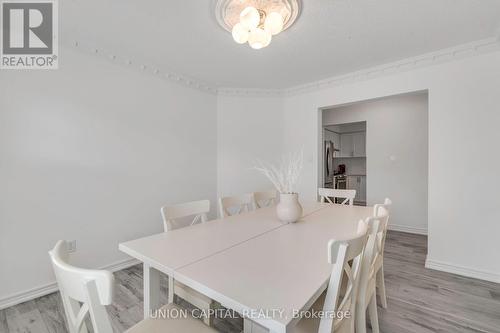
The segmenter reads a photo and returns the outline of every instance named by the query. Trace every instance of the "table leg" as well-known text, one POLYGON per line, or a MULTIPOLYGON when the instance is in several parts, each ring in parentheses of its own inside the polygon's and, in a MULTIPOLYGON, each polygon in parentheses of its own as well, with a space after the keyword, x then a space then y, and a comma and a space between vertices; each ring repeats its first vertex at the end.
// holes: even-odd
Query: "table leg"
POLYGON ((243 332, 246 333, 276 333, 272 331, 256 323, 249 319, 245 318, 244 319, 244 328, 243 332))
POLYGON ((246 318, 244 318, 244 323, 243 321, 244 326, 243 329, 243 333, 252 333, 252 321, 246 318))
POLYGON ((150 317, 152 311, 159 309, 160 305, 160 272, 144 262, 143 266, 144 274, 143 272, 144 298, 144 318, 146 319, 150 317))
POLYGON ((172 276, 168 276, 168 303, 170 304, 174 302, 174 280, 172 276))

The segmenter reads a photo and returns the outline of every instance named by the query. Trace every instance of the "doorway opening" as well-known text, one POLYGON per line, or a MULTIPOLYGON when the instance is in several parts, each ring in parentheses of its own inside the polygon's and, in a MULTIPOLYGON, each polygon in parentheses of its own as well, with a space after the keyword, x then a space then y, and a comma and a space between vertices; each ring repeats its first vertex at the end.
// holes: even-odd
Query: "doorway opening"
POLYGON ((389 228, 393 230, 427 235, 428 211, 428 91, 425 90, 321 108, 319 116, 318 165, 318 187, 356 189, 355 204, 371 206, 378 203, 383 203, 385 198, 390 198, 393 203, 389 228))
POLYGON ((351 189, 357 191, 354 200, 354 205, 366 205, 366 121, 359 122, 323 125, 323 143, 324 147, 323 159, 324 163, 323 170, 323 182, 322 187, 326 188, 341 189, 351 189))

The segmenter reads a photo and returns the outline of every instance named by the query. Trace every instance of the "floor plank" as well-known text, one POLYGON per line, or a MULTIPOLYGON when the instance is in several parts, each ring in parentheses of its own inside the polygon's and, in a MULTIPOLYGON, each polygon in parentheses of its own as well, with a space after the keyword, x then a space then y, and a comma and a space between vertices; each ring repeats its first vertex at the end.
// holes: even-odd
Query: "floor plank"
POLYGON ((437 313, 426 308, 422 307, 396 299, 388 298, 388 309, 379 308, 379 323, 381 332, 386 333, 426 333, 445 332, 456 333, 489 332, 465 320, 457 320, 457 318, 452 318, 442 313, 437 313))
POLYGON ((5 310, 6 319, 9 331, 9 332, 14 333, 48 333, 48 328, 43 320, 40 312, 36 305, 35 301, 29 301, 24 303, 23 303, 5 310))
MULTIPOLYGON (((468 278, 443 272, 428 269, 424 267, 427 250, 427 236, 390 231, 387 237, 384 265, 388 298, 388 309, 379 308, 379 320, 382 333, 500 333, 500 284, 468 278)), ((57 292, 4 310, 0 310, 0 333, 28 332, 35 333, 62 333, 67 331, 61 299, 57 292)), ((107 308, 115 332, 122 332, 142 319, 142 266, 138 265, 116 273, 116 290, 114 303, 107 308)), ((243 323, 241 317, 228 320, 214 319, 214 326, 218 331, 231 333, 243 331, 243 323)), ((167 302, 167 280, 163 276, 161 280, 162 301, 167 302)), ((175 302, 187 308, 193 308, 190 304, 176 296, 175 302)))
POLYGON ((6 317, 6 311, 0 311, 0 333, 8 333, 8 327, 6 317))
POLYGON ((62 301, 58 293, 54 293, 46 296, 47 297, 42 297, 35 300, 36 305, 39 310, 43 320, 47 328, 48 332, 60 333, 64 333, 68 331, 62 301))

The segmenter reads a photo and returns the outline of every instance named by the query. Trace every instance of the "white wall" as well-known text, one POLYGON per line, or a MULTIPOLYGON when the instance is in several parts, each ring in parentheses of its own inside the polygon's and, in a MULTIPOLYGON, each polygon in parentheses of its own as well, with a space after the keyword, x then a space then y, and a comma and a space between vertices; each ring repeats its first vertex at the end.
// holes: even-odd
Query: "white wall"
POLYGON ((90 267, 100 267, 126 258, 117 251, 118 242, 161 231, 159 208, 163 203, 215 197, 216 192, 224 195, 271 188, 266 179, 251 169, 255 157, 270 161, 277 160, 284 151, 295 151, 304 146, 305 166, 300 187, 301 199, 316 199, 318 171, 319 108, 429 89, 429 255, 429 263, 435 267, 500 282, 499 242, 500 226, 499 178, 496 173, 500 166, 496 145, 500 141, 499 120, 500 52, 492 53, 443 64, 286 97, 263 97, 213 96, 189 89, 85 55, 62 48, 60 71, 1 71, 0 83, 0 298, 54 281, 46 252, 59 238, 76 239, 78 243, 77 262, 90 267))
POLYGON ((79 264, 90 267, 99 267, 127 258, 118 252, 118 243, 161 231, 162 225, 159 209, 162 204, 206 198, 215 200, 216 186, 216 96, 180 86, 138 71, 133 71, 92 56, 78 54, 71 50, 61 49, 61 69, 54 71, 1 71, 0 79, 0 300, 9 295, 43 285, 54 281, 47 252, 58 239, 76 239, 78 248, 75 258, 79 264))
MULTIPOLYGON (((385 197, 393 198, 394 208, 391 212, 390 225, 392 229, 414 232, 427 233, 427 222, 428 146, 428 107, 427 92, 423 93, 401 95, 370 101, 357 103, 323 111, 323 125, 341 124, 366 121, 366 144, 367 204, 372 205, 383 202, 385 197)), ((355 173, 360 168, 355 165, 347 165, 347 173, 355 173)), ((346 162, 363 163, 364 159, 347 159, 341 161, 346 162)))
POLYGON ((269 190, 273 188, 271 183, 262 175, 253 169, 257 158, 267 162, 275 162, 279 160, 283 151, 283 129, 282 125, 283 113, 283 100, 279 97, 248 97, 219 95, 218 100, 218 196, 232 195, 255 191, 269 190))
POLYGON ((442 269, 500 282, 500 243, 497 238, 500 233, 500 197, 498 193, 500 178, 496 173, 500 168, 500 157, 497 152, 497 145, 500 141, 498 127, 500 123, 500 52, 493 52, 455 61, 357 82, 330 87, 317 91, 291 96, 285 99, 284 114, 284 135, 286 148, 291 149, 304 145, 307 162, 301 184, 301 195, 312 199, 316 195, 317 177, 319 108, 415 91, 429 90, 429 204, 428 227, 429 231, 428 264, 442 269))

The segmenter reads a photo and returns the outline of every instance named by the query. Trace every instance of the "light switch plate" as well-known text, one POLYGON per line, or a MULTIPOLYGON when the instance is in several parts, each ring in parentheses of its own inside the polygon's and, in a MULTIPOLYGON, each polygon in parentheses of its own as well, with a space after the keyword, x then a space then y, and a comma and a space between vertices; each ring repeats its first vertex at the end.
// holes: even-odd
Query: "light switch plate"
POLYGON ((68 251, 69 253, 76 252, 77 248, 76 240, 69 240, 71 241, 67 241, 68 251))

